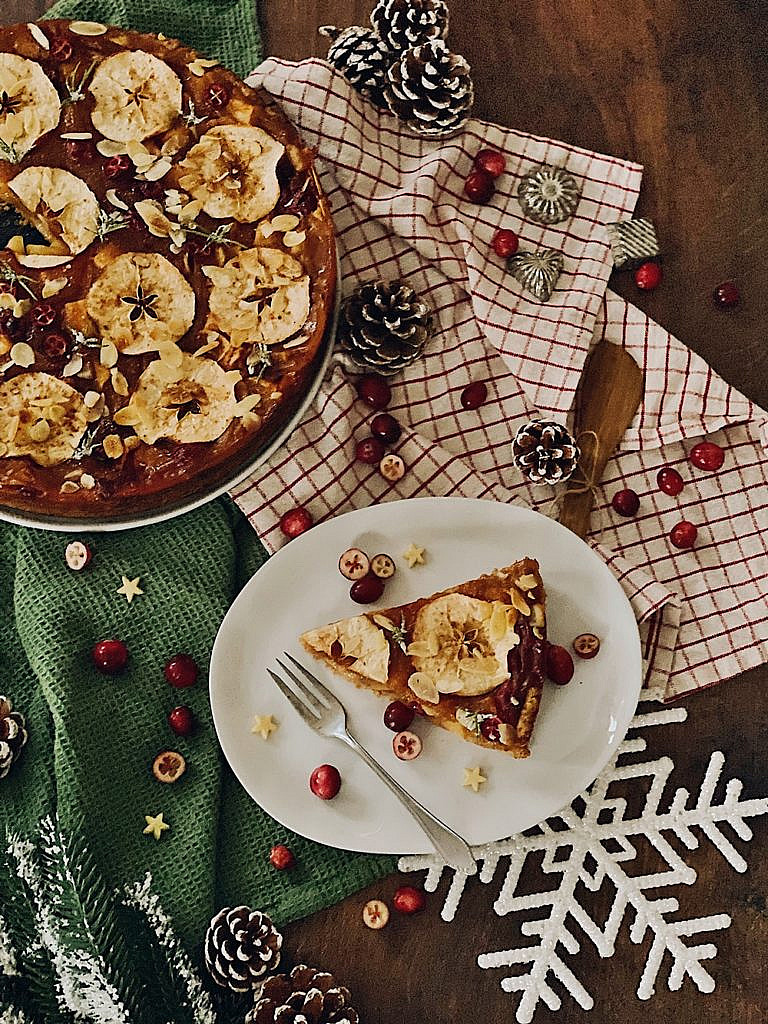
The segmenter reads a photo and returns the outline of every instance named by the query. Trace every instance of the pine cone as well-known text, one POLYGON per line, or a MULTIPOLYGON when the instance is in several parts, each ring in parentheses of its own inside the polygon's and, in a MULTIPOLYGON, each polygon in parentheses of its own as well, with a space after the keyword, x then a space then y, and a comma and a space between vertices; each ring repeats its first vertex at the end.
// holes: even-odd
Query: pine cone
POLYGON ((225 907, 212 919, 206 934, 204 946, 205 961, 213 979, 218 985, 240 992, 250 991, 264 975, 277 969, 280 962, 282 937, 266 914, 241 906, 234 908, 225 907))
POLYGON ((378 107, 386 109, 387 104, 383 94, 386 84, 386 73, 394 58, 394 54, 388 50, 375 31, 355 25, 342 31, 332 26, 324 26, 319 31, 332 40, 327 56, 328 61, 343 74, 354 88, 378 107))
POLYGON ((8 697, 0 696, 0 780, 8 775, 14 762, 18 759, 28 739, 28 734, 24 717, 21 713, 13 711, 12 701, 8 697))
POLYGON ((431 331, 432 313, 428 306, 420 300, 412 288, 400 281, 396 280, 391 282, 368 282, 357 288, 344 304, 339 329, 340 343, 359 367, 368 369, 372 368, 385 376, 395 374, 416 360, 421 354, 431 331))
POLYGON ((351 994, 346 988, 337 984, 332 974, 302 965, 294 967, 289 975, 279 975, 266 980, 256 997, 256 1002, 245 1018, 245 1024, 359 1024, 359 1014, 350 1004, 351 994))
POLYGON ((444 0, 379 0, 370 16, 371 24, 387 48, 394 54, 419 45, 433 39, 442 39, 446 36, 448 28, 449 10, 444 0))
POLYGON ((556 422, 535 419, 520 427, 513 441, 513 454, 516 465, 530 482, 554 484, 568 480, 576 469, 581 453, 574 439, 562 425, 556 422))
POLYGON ((443 40, 433 40, 405 51, 388 70, 385 97, 391 111, 417 133, 431 137, 445 136, 458 130, 467 118, 474 96, 469 64, 464 58, 450 52, 443 40))

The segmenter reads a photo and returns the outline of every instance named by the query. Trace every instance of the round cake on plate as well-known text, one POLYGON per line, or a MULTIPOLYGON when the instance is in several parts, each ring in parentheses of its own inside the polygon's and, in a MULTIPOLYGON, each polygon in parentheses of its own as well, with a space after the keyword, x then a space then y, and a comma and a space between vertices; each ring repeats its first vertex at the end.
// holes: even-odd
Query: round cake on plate
POLYGON ((336 259, 331 215, 312 168, 313 157, 279 107, 261 90, 253 90, 213 60, 203 59, 177 41, 93 23, 55 20, 0 29, 0 508, 77 520, 158 511, 185 496, 201 494, 250 464, 290 421, 317 376, 326 349, 336 290, 336 259))

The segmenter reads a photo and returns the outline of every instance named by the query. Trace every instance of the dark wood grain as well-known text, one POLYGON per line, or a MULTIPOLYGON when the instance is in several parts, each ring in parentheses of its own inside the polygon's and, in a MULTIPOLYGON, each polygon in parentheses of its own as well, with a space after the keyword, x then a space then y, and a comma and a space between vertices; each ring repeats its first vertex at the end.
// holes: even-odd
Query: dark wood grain
MULTIPOLYGON (((768 406, 768 346, 764 340, 768 307, 768 215, 765 197, 765 155, 768 151, 768 14, 763 0, 548 0, 452 0, 450 42, 473 63, 478 116, 644 163, 646 170, 638 211, 656 220, 664 250, 664 285, 651 295, 638 294, 629 276, 616 276, 613 287, 673 331, 735 385, 764 406, 768 406), (726 277, 738 280, 745 300, 737 311, 715 312, 709 296, 714 285, 726 277)), ((297 955, 337 971, 353 989, 366 1024, 397 1024, 513 1021, 516 1001, 498 988, 504 971, 480 971, 474 962, 478 952, 522 944, 518 918, 492 919, 490 909, 502 867, 492 886, 472 883, 454 923, 440 922, 441 889, 418 919, 394 919, 385 931, 373 933, 363 927, 359 910, 368 895, 391 896, 399 880, 392 878, 288 930, 286 946, 297 955)), ((683 917, 727 911, 734 918, 730 931, 713 935, 720 953, 710 967, 718 985, 714 995, 701 996, 687 981, 680 992, 668 993, 662 977, 652 1003, 639 1002, 634 994, 649 945, 632 946, 624 928, 615 957, 601 961, 585 937, 574 969, 595 999, 596 1010, 586 1014, 564 993, 561 1013, 538 1009, 535 1024, 653 1023, 658 1024, 763 1024, 768 1016, 768 987, 764 965, 768 939, 768 820, 755 821, 747 874, 733 873, 709 844, 685 855, 701 878, 696 887, 676 889, 683 917)), ((767 794, 768 672, 764 667, 687 701, 690 721, 647 734, 650 756, 672 755, 678 767, 673 782, 696 792, 711 750, 720 749, 728 756, 726 774, 743 778, 747 797, 767 794)), ((371 6, 358 0, 262 0, 261 11, 267 52, 293 59, 325 52, 318 25, 361 23, 371 6)), ((42 0, 3 0, 0 21, 30 20, 46 6, 42 0)), ((641 846, 632 874, 659 867, 652 849, 641 846)), ((593 903, 598 920, 609 908, 609 892, 600 890, 593 903)), ((531 890, 539 881, 533 864, 522 880, 531 890)))

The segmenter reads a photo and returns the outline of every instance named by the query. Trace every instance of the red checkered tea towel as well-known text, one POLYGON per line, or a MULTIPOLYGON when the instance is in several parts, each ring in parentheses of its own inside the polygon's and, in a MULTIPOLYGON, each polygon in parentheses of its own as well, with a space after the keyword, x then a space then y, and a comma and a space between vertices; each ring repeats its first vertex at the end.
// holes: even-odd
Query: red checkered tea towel
POLYGON ((765 542, 768 472, 765 454, 768 417, 715 374, 701 359, 623 299, 605 291, 612 264, 605 224, 631 216, 640 186, 640 166, 470 119, 462 133, 446 141, 427 141, 408 134, 396 120, 366 103, 323 61, 286 62, 268 59, 249 80, 274 94, 319 154, 320 178, 333 207, 345 294, 365 280, 404 278, 435 311, 435 332, 423 358, 394 380, 390 410, 405 428, 395 449, 409 469, 396 485, 354 459, 355 440, 367 434, 367 412, 357 400, 343 357, 338 356, 302 424, 274 457, 232 493, 271 551, 282 544, 278 517, 293 504, 308 504, 317 520, 376 502, 420 495, 456 495, 522 503, 545 510, 553 492, 527 484, 513 465, 510 440, 520 425, 536 414, 567 418, 590 346, 603 338, 626 347, 645 371, 646 391, 641 409, 607 468, 596 509, 591 541, 619 578, 637 613, 647 661, 646 684, 654 696, 670 699, 713 684, 768 659, 768 560, 765 542), (515 196, 519 177, 538 162, 564 166, 579 182, 583 194, 574 217, 560 225, 542 226, 525 219, 515 196), (524 251, 546 246, 564 252, 565 268, 549 303, 530 298, 490 249, 491 236, 502 225, 518 232, 524 251), (508 167, 489 206, 472 205, 462 194, 463 181, 475 153, 484 146, 504 151, 508 167), (692 440, 705 434, 726 449, 726 464, 718 474, 706 475, 686 462, 692 440), (671 527, 685 517, 700 527, 696 548, 678 552, 666 538, 671 527), (630 486, 640 495, 641 510, 634 519, 620 519, 609 506, 612 493, 630 486), (679 466, 687 484, 675 499, 659 492, 655 477, 661 465, 679 466), (458 397, 471 379, 488 383, 490 399, 479 410, 463 410, 458 397))

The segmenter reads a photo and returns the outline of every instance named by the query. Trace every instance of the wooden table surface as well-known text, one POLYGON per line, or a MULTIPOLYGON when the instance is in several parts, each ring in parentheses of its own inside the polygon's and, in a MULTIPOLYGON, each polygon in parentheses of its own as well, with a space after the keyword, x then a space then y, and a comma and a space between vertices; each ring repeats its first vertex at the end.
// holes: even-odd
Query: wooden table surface
MULTIPOLYGON (((768 408, 768 258, 768 219, 765 182, 768 147, 768 18, 763 0, 567 0, 452 0, 450 43, 472 63, 479 117, 643 163, 646 170, 638 212, 655 220, 664 249, 664 284, 653 294, 639 294, 628 275, 616 277, 611 286, 666 326, 752 399, 768 408), (714 284, 733 277, 744 296, 738 311, 715 312, 709 297, 714 284)), ((453 924, 439 920, 444 885, 417 919, 394 919, 383 933, 363 928, 359 909, 369 896, 390 897, 401 879, 392 878, 287 930, 286 944, 296 955, 336 971, 353 990, 365 1024, 397 1024, 513 1021, 516 1000, 498 988, 504 970, 480 971, 475 962, 478 952, 522 945, 518 919, 492 916, 493 889, 474 881, 453 924)), ((765 962, 768 936, 768 818, 753 821, 755 838, 746 850, 749 868, 742 876, 730 869, 710 844, 685 855, 700 877, 695 887, 675 889, 685 917, 725 912, 733 916, 731 929, 713 934, 720 953, 710 966, 718 988, 703 996, 687 980, 680 992, 669 992, 661 975, 656 996, 646 1004, 634 994, 650 943, 633 946, 624 927, 613 959, 600 960, 587 939, 574 963, 597 1005, 589 1015, 565 993, 559 1014, 539 1006, 535 1024, 606 1022, 670 1024, 764 1024, 768 1014, 765 962)), ((744 779, 746 797, 767 795, 768 670, 764 667, 686 701, 689 722, 649 731, 649 754, 670 754, 678 766, 672 782, 696 792, 711 751, 719 749, 727 756, 726 776, 744 779)), ((294 59, 326 52, 316 26, 362 24, 372 4, 358 0, 261 0, 266 53, 294 59)), ((0 22, 30 21, 49 6, 44 0, 3 0, 0 22)), ((632 873, 660 867, 651 850, 642 848, 632 873)), ((607 912, 610 900, 599 893, 595 904, 607 912)))

